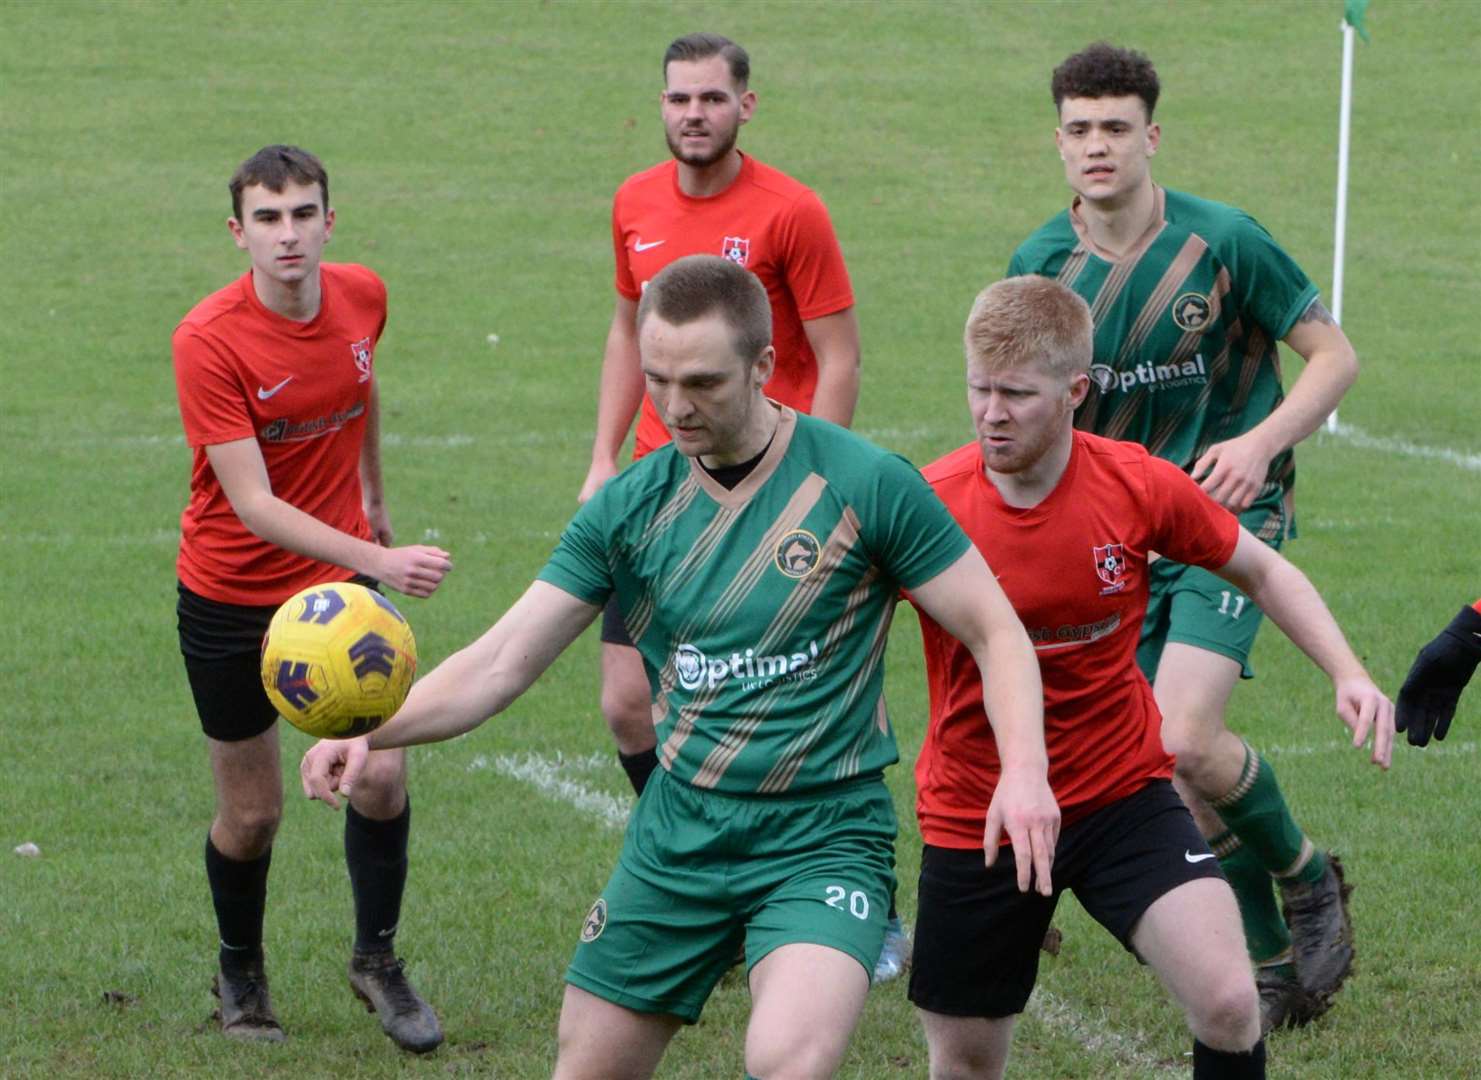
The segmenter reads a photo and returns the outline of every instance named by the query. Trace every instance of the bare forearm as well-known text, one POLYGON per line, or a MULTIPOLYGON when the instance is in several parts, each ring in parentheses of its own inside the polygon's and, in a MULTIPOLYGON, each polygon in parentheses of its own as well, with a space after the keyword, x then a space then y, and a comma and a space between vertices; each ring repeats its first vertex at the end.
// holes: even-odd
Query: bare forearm
POLYGON ((859 394, 861 349, 859 331, 855 310, 851 307, 842 311, 803 322, 803 328, 817 363, 818 375, 811 408, 812 415, 846 427, 852 422, 859 394))
POLYGON ((982 648, 973 653, 982 675, 985 707, 1005 772, 1024 768, 1047 775, 1047 756, 1043 728, 1043 690, 1037 659, 1030 642, 1020 626, 1016 623, 995 628, 982 648))
POLYGON ((599 388, 596 427, 593 443, 592 461, 607 464, 614 464, 641 403, 643 395, 643 383, 635 327, 635 305, 621 300, 615 314, 604 349, 599 388))
POLYGON ((269 491, 259 490, 233 502, 233 507, 241 521, 253 533, 262 539, 303 556, 346 568, 376 579, 382 578, 383 547, 340 531, 278 498, 269 491))
POLYGON ((1295 645, 1299 648, 1334 682, 1351 677, 1365 676, 1365 671, 1318 592, 1303 572, 1288 560, 1276 559, 1260 572, 1242 580, 1234 579, 1295 645))

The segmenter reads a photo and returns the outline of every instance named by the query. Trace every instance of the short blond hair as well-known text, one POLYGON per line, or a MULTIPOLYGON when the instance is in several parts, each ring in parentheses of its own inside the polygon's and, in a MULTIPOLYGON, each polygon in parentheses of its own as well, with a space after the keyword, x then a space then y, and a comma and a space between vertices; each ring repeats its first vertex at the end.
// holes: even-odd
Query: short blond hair
POLYGON ((1019 276, 996 282, 978 294, 967 319, 964 334, 966 360, 994 372, 1033 364, 1063 378, 1089 372, 1093 353, 1093 326, 1089 307, 1079 295, 1053 279, 1036 276, 1019 276))

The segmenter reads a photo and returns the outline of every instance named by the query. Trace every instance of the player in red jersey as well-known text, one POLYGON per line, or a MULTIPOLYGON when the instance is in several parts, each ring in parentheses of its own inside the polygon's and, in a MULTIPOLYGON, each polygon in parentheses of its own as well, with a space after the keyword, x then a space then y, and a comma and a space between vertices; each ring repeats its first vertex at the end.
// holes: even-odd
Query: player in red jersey
POLYGON ((1358 746, 1373 738, 1372 761, 1387 768, 1393 740, 1393 708, 1373 684, 1309 581, 1298 569, 1247 531, 1182 471, 1137 446, 1073 430, 1073 413, 1089 387, 1092 323, 1086 302, 1052 279, 1020 276, 992 286, 977 298, 966 328, 968 402, 978 439, 927 467, 923 473, 989 562, 1035 644, 1043 677, 1050 784, 1063 813, 1051 897, 1018 893, 985 811, 997 781, 996 749, 969 654, 926 616, 921 617, 930 692, 930 723, 916 770, 923 853, 911 998, 920 1011, 929 1043, 933 1076, 1001 1076, 1015 1020, 1036 981, 1038 948, 1061 889, 1071 888, 1086 910, 1155 970, 1184 1010, 1195 1039, 1194 1076, 1263 1076, 1264 1058, 1258 1002, 1234 897, 1202 835, 1170 784, 1174 761, 1162 747, 1157 702, 1134 657, 1148 600, 1147 558, 1154 552, 1211 569, 1256 598, 1277 625, 1333 680, 1337 711, 1358 746))
MULTIPOLYGON (((217 802, 204 853, 221 942, 216 983, 223 1031, 229 1036, 275 1042, 285 1038, 269 998, 262 948, 262 928, 272 844, 283 807, 276 710, 265 694, 258 671, 261 638, 277 606, 302 588, 329 581, 383 582, 411 596, 430 596, 451 567, 447 551, 424 545, 395 547, 382 491, 374 355, 386 318, 385 285, 365 266, 320 263, 334 224, 323 166, 313 155, 293 146, 267 146, 241 165, 231 181, 233 239, 251 258, 249 273, 198 303, 173 333, 173 357, 183 425, 194 455, 189 503, 181 516, 178 617, 182 655, 208 748, 217 802)), ((392 948, 406 875, 409 815, 403 750, 379 753, 346 821, 345 849, 355 902, 356 940, 349 971, 352 989, 378 1013, 383 1028, 400 1046, 421 1053, 443 1040, 436 1015, 408 984, 392 948)))
MULTIPOLYGON (((688 254, 722 255, 750 269, 765 284, 772 308, 777 362, 765 393, 781 403, 846 426, 851 422, 858 394, 859 339, 849 278, 827 211, 811 189, 736 149, 737 130, 753 116, 758 98, 749 87, 750 59, 742 46, 715 34, 692 34, 673 41, 665 52, 661 115, 672 159, 628 178, 614 196, 612 219, 617 301, 604 352, 591 464, 578 499, 583 503, 617 472, 619 451, 638 409, 635 459, 670 440, 643 388, 634 315, 644 287, 665 266, 688 254)), ((638 655, 614 607, 608 609, 602 623, 602 712, 616 740, 620 761, 639 795, 656 763, 651 691, 638 655)))

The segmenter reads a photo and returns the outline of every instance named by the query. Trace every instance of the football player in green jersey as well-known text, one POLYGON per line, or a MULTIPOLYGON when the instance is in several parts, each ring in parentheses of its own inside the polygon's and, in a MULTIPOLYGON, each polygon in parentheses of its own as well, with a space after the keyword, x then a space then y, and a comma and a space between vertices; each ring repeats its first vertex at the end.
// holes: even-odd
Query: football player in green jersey
POLYGON ((303 758, 304 793, 334 804, 353 787, 369 749, 447 739, 467 731, 512 703, 615 596, 653 688, 660 762, 630 821, 617 867, 583 921, 561 1011, 556 1077, 649 1077, 678 1027, 694 1021, 743 941, 753 1005, 745 1046, 745 1069, 754 1076, 832 1075, 859 1017, 883 939, 893 873, 894 813, 881 771, 899 757, 882 696, 884 646, 900 589, 967 646, 986 677, 985 702, 1003 760, 1002 780, 987 806, 983 848, 993 860, 1002 834, 1011 840, 1018 889, 1049 895, 1059 813, 1048 785, 1038 668, 1029 639, 985 563, 913 467, 842 428, 777 405, 762 394, 774 360, 767 292, 754 275, 722 257, 699 255, 676 260, 651 280, 637 308, 639 351, 646 387, 674 440, 604 484, 574 517, 535 583, 494 627, 416 684, 402 712, 366 739, 318 743, 303 758))
MULTIPOLYGON (((1056 142, 1074 198, 1071 205, 1028 238, 1013 255, 1008 273, 1054 276, 1090 303, 1095 323, 1093 389, 1077 416, 1077 426, 1114 438, 1135 440, 1182 467, 1259 538, 1276 547, 1292 532, 1290 495, 1295 472, 1290 448, 1317 428, 1357 377, 1356 355, 1300 268, 1253 218, 1234 208, 1157 186, 1149 169, 1161 136, 1153 117, 1160 84, 1148 58, 1100 42, 1070 57, 1053 72, 1052 92, 1058 115, 1056 142), (1279 372, 1278 341, 1300 354, 1306 364, 1286 395, 1279 372)), ((1353 945, 1341 867, 1333 855, 1317 850, 1292 818, 1268 761, 1224 725, 1226 702, 1239 678, 1253 676, 1247 660, 1262 613, 1247 597, 1205 571, 1164 560, 1153 568, 1153 591, 1138 659, 1154 685, 1166 748, 1177 756, 1177 781, 1240 899, 1267 1027, 1305 1022, 1325 1010, 1351 968, 1353 945), (1286 917, 1277 908, 1271 878, 1280 885, 1286 917)))

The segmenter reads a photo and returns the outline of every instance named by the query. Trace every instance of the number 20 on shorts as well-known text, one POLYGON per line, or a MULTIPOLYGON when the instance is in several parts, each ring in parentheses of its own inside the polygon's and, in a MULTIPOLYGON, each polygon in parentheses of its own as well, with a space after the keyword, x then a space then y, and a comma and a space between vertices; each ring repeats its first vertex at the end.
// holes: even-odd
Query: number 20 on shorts
POLYGON ((825 886, 826 901, 828 905, 843 910, 847 910, 849 914, 861 920, 867 919, 869 914, 869 899, 861 890, 848 891, 845 887, 836 884, 825 886))

